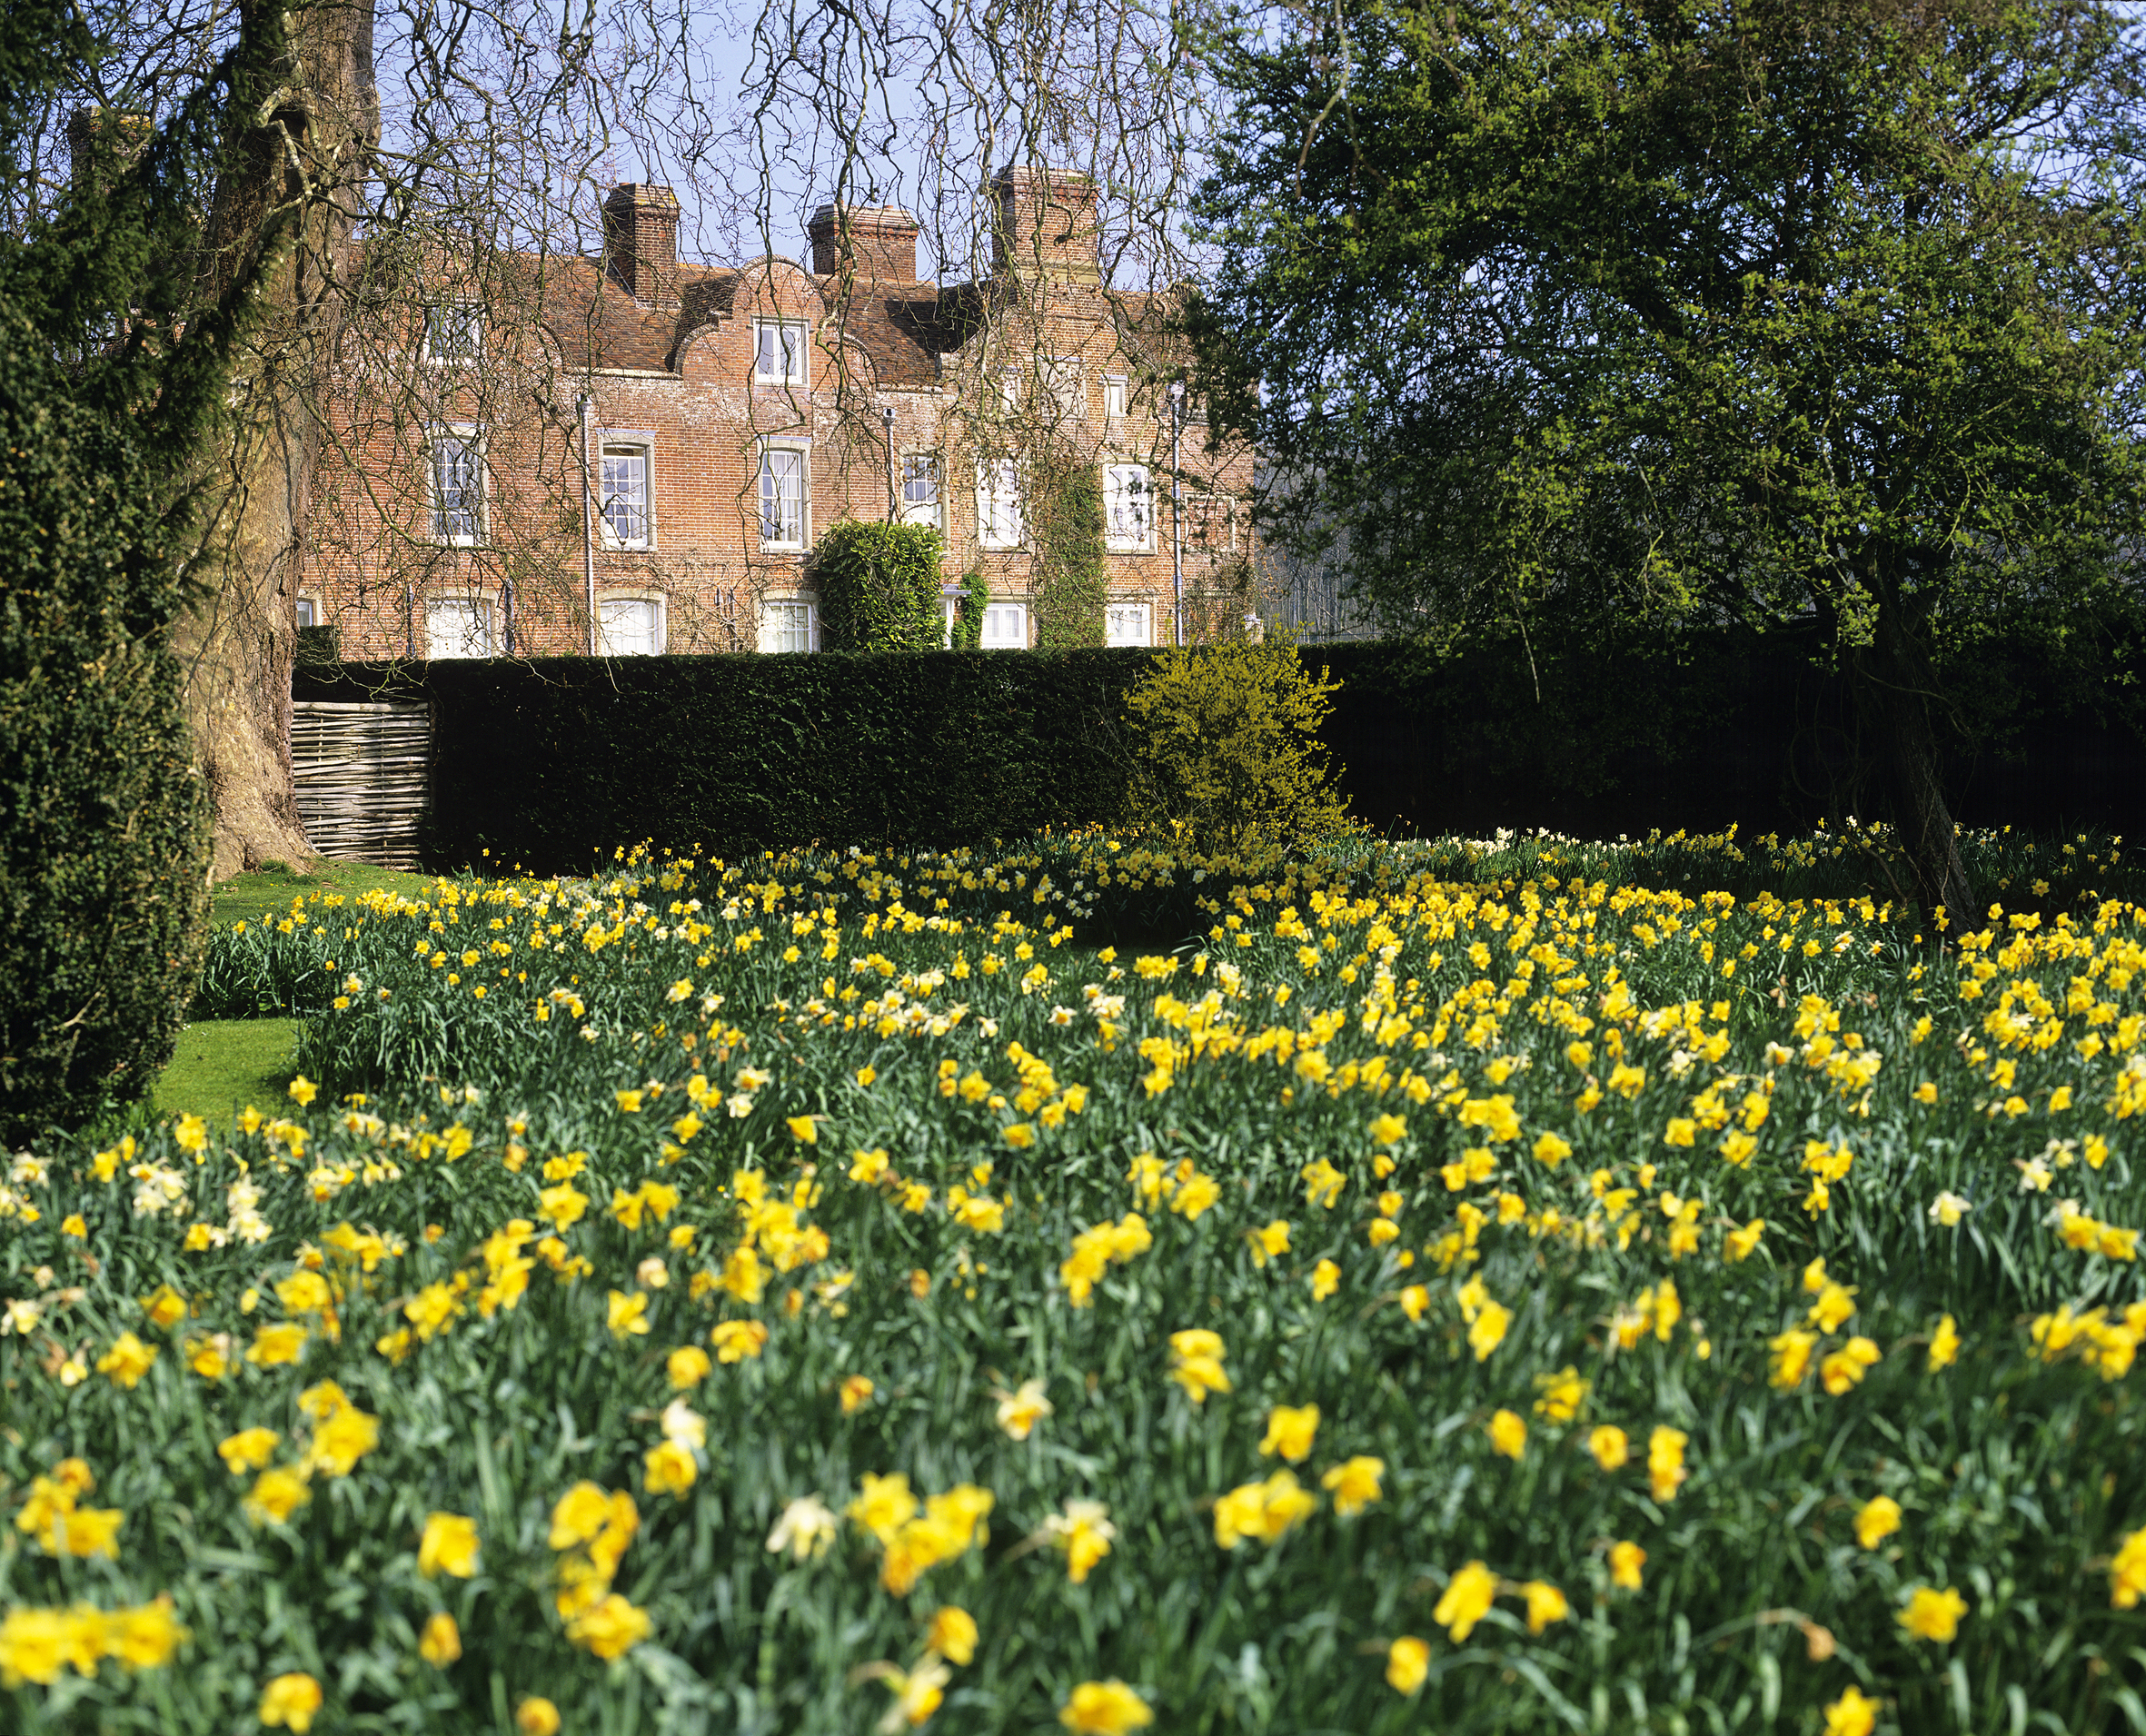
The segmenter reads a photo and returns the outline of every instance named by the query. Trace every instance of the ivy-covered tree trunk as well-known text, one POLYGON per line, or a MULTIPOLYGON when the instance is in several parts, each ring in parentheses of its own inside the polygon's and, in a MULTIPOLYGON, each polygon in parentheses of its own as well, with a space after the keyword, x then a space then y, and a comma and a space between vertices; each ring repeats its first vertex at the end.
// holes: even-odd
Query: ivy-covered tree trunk
POLYGON ((261 129, 243 100, 211 216, 208 296, 259 273, 263 309, 233 360, 233 419, 207 484, 214 501, 177 648, 187 670, 186 706, 196 758, 214 808, 213 875, 220 879, 265 859, 304 860, 312 855, 297 813, 290 746, 291 689, 303 531, 318 453, 322 389, 339 321, 357 204, 355 191, 380 134, 370 0, 319 0, 291 14, 292 51, 276 86, 245 94, 275 122, 261 129))

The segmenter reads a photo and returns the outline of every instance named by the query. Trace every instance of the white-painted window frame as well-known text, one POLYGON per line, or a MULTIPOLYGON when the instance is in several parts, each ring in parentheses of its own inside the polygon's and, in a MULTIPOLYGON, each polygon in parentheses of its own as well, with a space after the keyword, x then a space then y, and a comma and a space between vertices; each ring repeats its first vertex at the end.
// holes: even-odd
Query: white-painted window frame
POLYGON ((756 648, 765 655, 819 651, 820 648, 820 623, 816 604, 809 600, 794 597, 770 597, 762 600, 756 629, 756 648), (770 620, 770 610, 803 610, 804 635, 807 641, 802 647, 772 645, 770 640, 794 632, 796 624, 793 617, 780 629, 774 629, 770 620))
POLYGON ((1109 646, 1148 647, 1153 645, 1153 605, 1148 601, 1114 601, 1106 604, 1106 644, 1109 646), (1120 622, 1131 619, 1138 620, 1138 637, 1125 637, 1121 630, 1120 622))
POLYGON ((808 321, 770 316, 755 318, 752 322, 754 384, 806 388, 810 382, 810 325, 808 321), (770 352, 766 333, 776 333, 774 354, 779 364, 787 360, 788 369, 770 372, 765 365, 770 352))
POLYGON ((499 642, 492 602, 487 598, 461 594, 427 597, 424 600, 426 655, 429 660, 443 660, 497 657, 499 642), (434 611, 450 609, 471 610, 480 630, 475 634, 462 633, 463 644, 479 643, 482 650, 439 650, 434 619, 434 611))
POLYGON ((1001 551, 1020 550, 1026 543, 1025 494, 1018 461, 1010 458, 983 461, 978 468, 976 492, 979 547, 987 551, 1001 551))
POLYGON ((811 542, 811 448, 808 441, 770 439, 761 441, 756 471, 755 504, 760 536, 759 546, 763 552, 802 552, 811 542), (770 480, 777 482, 771 497, 779 504, 782 499, 779 480, 782 467, 775 461, 784 458, 794 460, 796 481, 796 537, 767 535, 771 521, 781 531, 780 520, 770 520, 768 510, 770 502, 770 480))
POLYGON ((1150 553, 1156 547, 1157 493, 1150 468, 1144 464, 1110 461, 1103 466, 1103 485, 1106 550, 1115 552, 1150 553))
POLYGON ((611 551, 647 551, 656 548, 656 527, 653 492, 653 461, 654 437, 651 430, 598 430, 595 471, 598 532, 603 547, 611 551), (641 469, 641 533, 638 538, 621 534, 614 524, 612 479, 609 460, 638 459, 641 469))
POLYGON ((661 656, 668 652, 668 619, 667 598, 661 591, 640 589, 612 589, 598 593, 598 643, 600 655, 609 657, 648 655, 661 656), (646 604, 653 612, 654 645, 647 651, 616 650, 610 638, 610 628, 605 620, 606 606, 619 603, 646 604))
POLYGON ((433 541, 443 547, 479 547, 488 541, 489 480, 485 432, 477 423, 434 423, 427 432, 427 462, 433 541), (449 445, 458 449, 471 461, 473 474, 468 487, 474 494, 474 506, 462 505, 452 509, 457 518, 468 517, 468 531, 449 530, 448 492, 442 461, 449 445))

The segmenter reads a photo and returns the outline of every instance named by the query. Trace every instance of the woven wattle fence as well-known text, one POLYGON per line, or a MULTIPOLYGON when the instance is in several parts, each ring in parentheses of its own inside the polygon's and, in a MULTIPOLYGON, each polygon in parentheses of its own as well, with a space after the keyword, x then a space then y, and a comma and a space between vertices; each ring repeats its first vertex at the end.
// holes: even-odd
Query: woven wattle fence
POLYGON ((408 870, 418 868, 418 828, 428 797, 432 741, 432 708, 426 700, 390 700, 363 703, 294 700, 291 740, 297 804, 308 843, 324 857, 408 870))

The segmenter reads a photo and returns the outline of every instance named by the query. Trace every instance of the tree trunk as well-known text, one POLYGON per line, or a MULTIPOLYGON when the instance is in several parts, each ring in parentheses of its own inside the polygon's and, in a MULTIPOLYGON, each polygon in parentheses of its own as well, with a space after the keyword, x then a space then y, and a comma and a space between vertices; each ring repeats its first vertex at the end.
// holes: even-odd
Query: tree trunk
POLYGON ((212 878, 222 878, 271 858, 300 863, 313 858, 297 812, 290 749, 291 690, 303 533, 316 461, 321 389, 332 357, 362 177, 380 131, 370 0, 316 0, 293 11, 281 89, 239 94, 241 119, 215 193, 205 263, 209 298, 265 249, 276 255, 262 276, 262 309, 233 352, 232 415, 209 481, 203 546, 192 570, 193 596, 174 639, 187 674, 186 705, 195 759, 215 808, 212 878), (254 105, 273 118, 265 125, 252 124, 254 105))
POLYGON ((1887 608, 1881 614, 1876 644, 1855 658, 1851 668, 1859 709, 1879 739, 1893 801, 1893 818, 1913 883, 1914 898, 1926 914, 1943 906, 1954 928, 1972 924, 1977 911, 1977 897, 1960 854, 1954 824, 1942 789, 1941 752, 1928 706, 1933 689, 1926 662, 1897 624, 1897 610, 1887 608))

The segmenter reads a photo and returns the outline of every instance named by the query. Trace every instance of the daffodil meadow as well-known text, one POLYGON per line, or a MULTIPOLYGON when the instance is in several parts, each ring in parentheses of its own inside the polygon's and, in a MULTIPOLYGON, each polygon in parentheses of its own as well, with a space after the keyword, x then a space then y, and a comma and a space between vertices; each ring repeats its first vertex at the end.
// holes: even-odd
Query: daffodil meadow
POLYGON ((311 1012, 288 1102, 15 1157, 0 1199, 0 1720, 10 1731, 2146 1731, 2146 1474, 2140 1129, 2146 1120, 2146 912, 2117 898, 1918 925, 1881 903, 1610 883, 1587 854, 1384 849, 1237 872, 1094 837, 989 855, 801 853, 738 864, 631 856, 583 882, 440 882, 424 899, 324 898, 217 937, 211 983, 311 1012), (1088 923, 1148 898, 1197 906, 1202 941, 1097 947, 1088 923))

